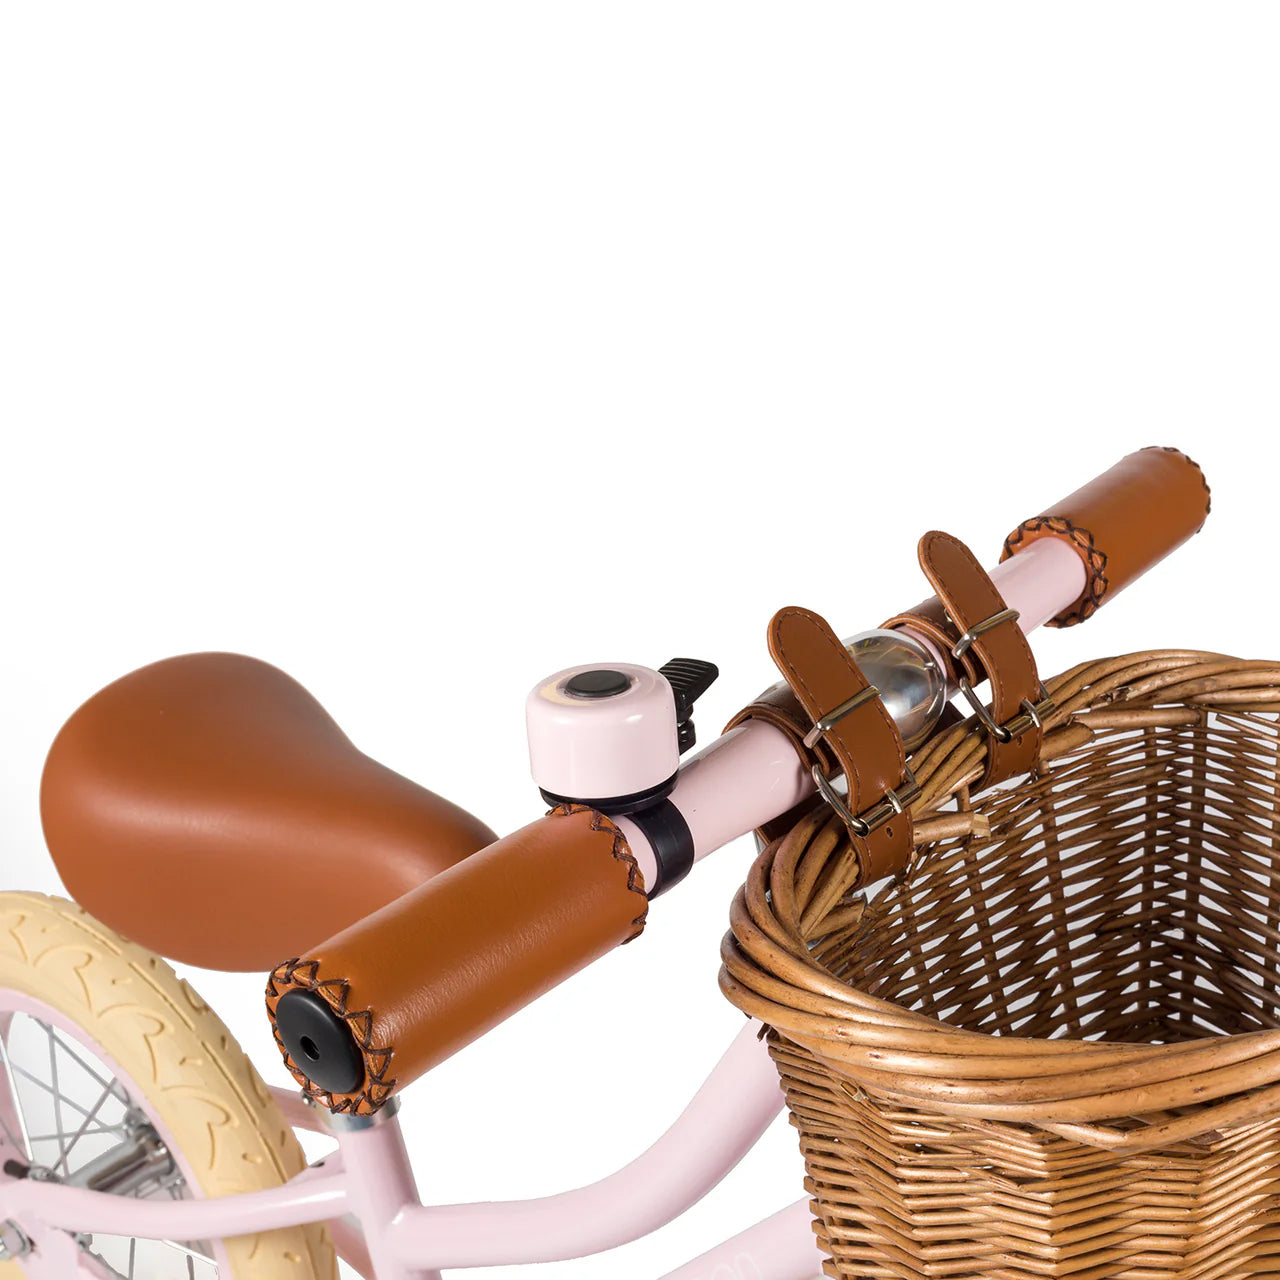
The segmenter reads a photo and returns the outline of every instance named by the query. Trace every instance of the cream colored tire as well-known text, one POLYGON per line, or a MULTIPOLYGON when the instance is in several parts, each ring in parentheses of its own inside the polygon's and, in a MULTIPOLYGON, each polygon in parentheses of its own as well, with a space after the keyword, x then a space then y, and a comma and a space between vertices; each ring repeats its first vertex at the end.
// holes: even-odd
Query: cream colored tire
MULTIPOLYGON (((124 939, 66 900, 22 892, 0 892, 0 1004, 7 991, 43 1004, 77 1026, 82 1045, 120 1067, 121 1079, 161 1134, 186 1175, 190 1195, 216 1197, 276 1187, 306 1167, 301 1146, 260 1077, 221 1020, 163 960, 124 939)), ((217 1280, 335 1280, 336 1260, 326 1227, 317 1224, 223 1241, 229 1276, 217 1280)), ((14 1280, 23 1274, 18 1263, 0 1263, 0 1278, 14 1280)))

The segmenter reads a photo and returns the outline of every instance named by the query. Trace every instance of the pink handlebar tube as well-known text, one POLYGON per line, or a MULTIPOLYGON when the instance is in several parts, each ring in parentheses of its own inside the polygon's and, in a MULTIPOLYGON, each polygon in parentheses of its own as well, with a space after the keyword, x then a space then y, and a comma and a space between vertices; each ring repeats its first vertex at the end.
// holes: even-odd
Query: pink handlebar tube
MULTIPOLYGON (((727 733, 682 764, 670 799, 690 827, 696 860, 793 808, 814 791, 813 780, 782 731, 754 720, 727 733)), ((1072 547, 1054 538, 1037 541, 990 571, 991 578, 1010 607, 1019 611, 1019 627, 1027 633, 1049 620, 1079 598, 1085 584, 1085 567, 1072 547)), ((616 820, 649 883, 653 883, 658 865, 650 843, 636 823, 625 817, 616 820)), ((909 631, 911 637, 933 650, 927 639, 909 631)))
POLYGON ((1020 628, 1027 634, 1046 623, 1068 606, 1061 604, 1065 598, 1070 605, 1085 590, 1087 575, 1083 561, 1070 544, 1055 538, 1049 538, 1032 544, 990 570, 991 579, 1009 606, 1018 610, 1020 628))

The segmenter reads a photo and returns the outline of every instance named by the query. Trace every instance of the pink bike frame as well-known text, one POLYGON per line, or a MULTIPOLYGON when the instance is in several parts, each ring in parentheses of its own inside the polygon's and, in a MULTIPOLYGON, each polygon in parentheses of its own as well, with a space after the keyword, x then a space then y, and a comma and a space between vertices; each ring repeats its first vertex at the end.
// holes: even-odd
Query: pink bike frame
MULTIPOLYGON (((738 1165, 783 1107, 776 1071, 759 1039, 760 1025, 748 1022, 673 1126, 632 1163, 600 1182, 540 1200, 423 1207, 393 1105, 371 1119, 322 1115, 289 1091, 273 1091, 294 1127, 334 1134, 338 1151, 277 1189, 206 1200, 147 1202, 39 1181, 0 1177, 0 1216, 35 1232, 95 1233, 169 1240, 217 1239, 319 1221, 330 1222, 340 1255, 369 1280, 437 1280, 442 1269, 553 1262, 612 1249, 654 1232, 692 1207, 738 1165)), ((683 764, 672 799, 689 823, 699 858, 793 807, 814 789, 790 745, 779 731, 755 722, 732 731, 683 764)), ((800 1201, 671 1273, 664 1280, 807 1280, 822 1270, 807 1199, 800 1201)), ((1068 606, 1084 589, 1084 566, 1072 549, 1053 539, 1038 542, 991 573, 1027 632, 1068 606)), ((655 859, 640 830, 622 818, 621 825, 648 877, 655 859)), ((106 1272, 77 1249, 68 1259, 82 1277, 103 1280, 106 1272)))
MULTIPOLYGON (((329 1116, 303 1105, 296 1092, 273 1090, 295 1127, 334 1134, 338 1151, 277 1189, 222 1198, 173 1202, 138 1200, 29 1180, 0 1181, 0 1216, 19 1222, 38 1240, 56 1231, 163 1239, 205 1239, 254 1233, 310 1222, 330 1221, 339 1254, 369 1280, 435 1280, 442 1269, 558 1261, 615 1248, 658 1230, 703 1198, 747 1154, 779 1112, 783 1102, 775 1070, 759 1041, 759 1024, 747 1024, 673 1126, 630 1165, 597 1183, 543 1199, 430 1207, 421 1205, 394 1105, 372 1120, 329 1116)), ((670 1274, 669 1280, 803 1280, 821 1270, 807 1202, 802 1201, 670 1274)), ((92 1258, 78 1257, 80 1276, 102 1280, 105 1273, 92 1258)))

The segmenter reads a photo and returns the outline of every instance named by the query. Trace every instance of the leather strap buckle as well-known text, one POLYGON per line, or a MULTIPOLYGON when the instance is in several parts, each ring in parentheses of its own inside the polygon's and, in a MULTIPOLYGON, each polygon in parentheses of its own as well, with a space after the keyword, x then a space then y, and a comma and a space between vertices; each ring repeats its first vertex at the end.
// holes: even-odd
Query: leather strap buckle
POLYGON ((913 847, 912 819, 908 806, 920 792, 907 765, 901 736, 878 690, 870 684, 845 645, 822 618, 808 610, 790 606, 779 611, 769 625, 769 648, 797 703, 790 733, 821 797, 848 827, 857 863, 858 882, 871 884, 889 875, 898 875, 909 861, 913 847), (836 787, 841 774, 845 785, 836 787))
POLYGON ((854 814, 830 779, 817 764, 812 766, 812 776, 820 795, 842 820, 855 836, 865 837, 896 816, 902 814, 921 794, 921 790, 909 763, 904 763, 904 783, 897 788, 888 790, 879 801, 858 814, 854 814))
MULTIPOLYGON (((1039 684, 1039 702, 1024 697, 1020 702, 1021 712, 1003 724, 998 724, 985 704, 980 700, 967 676, 961 676, 958 682, 959 689, 988 733, 999 742, 1008 743, 1031 728, 1041 729, 1043 720, 1054 710, 1055 704, 1045 689, 1043 683, 1039 684)), ((1019 610, 1006 608, 969 627, 952 648, 951 656, 958 661, 982 635, 1005 623, 1016 623, 1020 616, 1019 610)))
POLYGON ((1040 690, 1041 700, 1033 703, 1029 698, 1021 699, 1021 712, 1002 725, 995 721, 990 711, 977 695, 967 678, 961 678, 959 688, 977 717, 989 734, 1000 743, 1009 743, 1030 729, 1041 729, 1043 720, 1055 709, 1055 703, 1041 684, 1040 690))
POLYGON ((1042 743, 1043 720, 1053 708, 1037 672, 1034 657, 1018 625, 1019 612, 1009 607, 972 553, 956 538, 935 530, 920 539, 920 564, 938 596, 920 607, 928 634, 942 637, 955 681, 987 736, 986 766, 980 784, 984 788, 1036 769, 1042 743), (990 683, 991 706, 983 705, 972 688, 986 678, 990 683))
POLYGON ((825 737, 840 720, 873 698, 877 698, 881 695, 879 689, 873 685, 868 686, 815 722, 813 727, 802 740, 805 747, 811 750, 820 738, 825 737))
POLYGON ((971 626, 963 633, 951 651, 953 659, 960 659, 978 638, 995 627, 1006 622, 1017 622, 1020 617, 1020 612, 1012 608, 1006 608, 971 626))

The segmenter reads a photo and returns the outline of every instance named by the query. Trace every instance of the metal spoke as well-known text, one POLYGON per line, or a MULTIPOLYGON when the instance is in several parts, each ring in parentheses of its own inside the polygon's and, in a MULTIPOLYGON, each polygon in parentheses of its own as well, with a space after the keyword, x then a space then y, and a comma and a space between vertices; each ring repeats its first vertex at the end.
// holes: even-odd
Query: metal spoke
MULTIPOLYGON (((16 1082, 13 1065, 10 1060, 8 1049, 4 1036, 0 1034, 0 1061, 3 1065, 9 1084, 9 1094, 18 1123, 22 1133, 22 1142, 15 1141, 15 1137, 9 1130, 7 1122, 3 1125, 6 1137, 12 1145, 25 1153, 28 1159, 32 1158, 31 1140, 25 1115, 16 1082)), ((8 1021, 8 1027, 12 1027, 12 1016, 8 1021)))
MULTIPOLYGON (((15 1119, 22 1130, 21 1145, 11 1133, 7 1111, 0 1115, 0 1124, 8 1141, 34 1159, 33 1144, 55 1144, 58 1158, 49 1163, 57 1181, 72 1175, 76 1149, 85 1138, 126 1140, 134 1134, 131 1121, 144 1119, 124 1086, 107 1070, 81 1056, 85 1049, 39 1018, 22 1014, 47 1039, 47 1065, 41 1066, 41 1041, 23 1037, 19 1044, 29 1065, 13 1060, 12 1041, 0 1028, 0 1090, 8 1082, 15 1119), (51 1099, 54 1132, 32 1133, 21 1097, 28 1083, 51 1099), (114 1100, 126 1110, 122 1118, 108 1124, 112 1112, 107 1109, 114 1100), (92 1096, 90 1082, 97 1083, 97 1098, 87 1107, 72 1095, 92 1096)), ((81 1244, 84 1265, 107 1280, 150 1280, 153 1274, 188 1280, 217 1280, 218 1267, 209 1242, 147 1241, 103 1234, 95 1240, 85 1237, 81 1244), (126 1272, 106 1259, 112 1256, 126 1272)), ((181 1201, 189 1193, 179 1175, 173 1180, 135 1188, 129 1193, 138 1196, 157 1194, 181 1201)))
POLYGON ((126 1106, 131 1105, 131 1100, 127 1092, 118 1080, 104 1076, 80 1056, 75 1045, 67 1041, 56 1029, 46 1028, 64 1053, 74 1061, 97 1083, 105 1089, 117 1091, 116 1096, 126 1106))
POLYGON ((188 1244, 184 1244, 164 1238, 160 1243, 187 1256, 188 1260, 197 1260, 205 1262, 212 1262, 213 1258, 188 1244))
POLYGON ((59 1164, 66 1157, 62 1143, 63 1124, 62 1113, 62 1099, 60 1087, 56 1053, 56 1041, 51 1028, 39 1023, 47 1031, 49 1042, 49 1050, 52 1091, 54 1098, 55 1124, 59 1134, 57 1141, 59 1152, 59 1164))
POLYGON ((77 1131, 71 1138, 62 1154, 59 1165, 69 1177, 71 1171, 69 1161, 75 1146, 85 1134, 89 1126, 108 1099, 115 1096, 109 1088, 104 1090, 98 1100, 77 1131))
MULTIPOLYGON (((83 1130, 83 1136, 107 1136, 114 1135, 125 1136, 127 1132, 126 1126, 121 1123, 108 1126, 100 1126, 83 1130)), ((52 1134, 40 1134, 30 1136, 30 1142, 42 1142, 57 1141, 58 1135, 52 1134)))
MULTIPOLYGON (((49 1084, 22 1066, 14 1064, 13 1070, 38 1087, 51 1095, 57 1096, 49 1084)), ((83 1116, 88 1114, 87 1109, 67 1098, 62 1098, 63 1102, 69 1107, 83 1116)))

